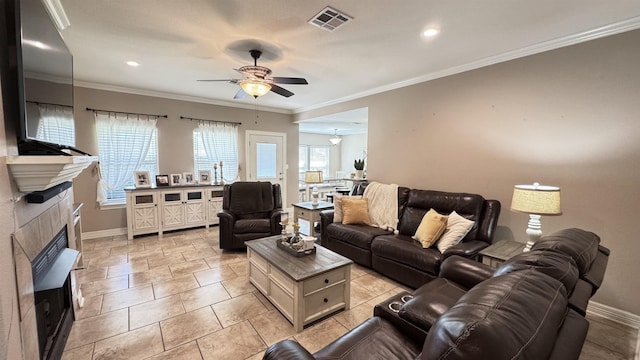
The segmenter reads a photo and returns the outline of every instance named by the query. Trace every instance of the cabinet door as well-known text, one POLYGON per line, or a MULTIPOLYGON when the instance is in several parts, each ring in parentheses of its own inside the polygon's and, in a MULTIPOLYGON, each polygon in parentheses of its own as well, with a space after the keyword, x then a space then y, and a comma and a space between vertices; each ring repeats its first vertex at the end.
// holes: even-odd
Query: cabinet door
POLYGON ((158 227, 158 222, 157 199, 155 193, 142 193, 133 195, 133 228, 136 233, 148 230, 151 232, 157 231, 158 227))
POLYGON ((181 226, 185 223, 183 199, 182 198, 182 191, 168 191, 162 193, 162 208, 163 226, 164 228, 177 227, 181 226))
POLYGON ((199 225, 205 223, 205 219, 206 211, 204 198, 205 194, 204 190, 185 190, 184 196, 185 200, 185 224, 190 225, 199 225))
POLYGON ((214 190, 208 190, 208 224, 219 224, 219 219, 217 216, 218 212, 222 209, 222 189, 218 189, 214 190))

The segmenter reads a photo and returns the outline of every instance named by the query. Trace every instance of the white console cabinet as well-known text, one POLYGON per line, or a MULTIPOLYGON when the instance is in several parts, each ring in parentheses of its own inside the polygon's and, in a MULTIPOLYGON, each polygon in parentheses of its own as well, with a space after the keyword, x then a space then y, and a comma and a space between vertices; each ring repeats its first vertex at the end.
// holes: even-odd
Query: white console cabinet
POLYGON ((127 196, 127 218, 128 238, 131 239, 136 235, 155 233, 161 234, 165 231, 202 226, 207 227, 211 224, 218 224, 217 212, 222 209, 222 186, 208 185, 199 185, 197 186, 186 186, 158 187, 138 189, 125 189, 127 196))

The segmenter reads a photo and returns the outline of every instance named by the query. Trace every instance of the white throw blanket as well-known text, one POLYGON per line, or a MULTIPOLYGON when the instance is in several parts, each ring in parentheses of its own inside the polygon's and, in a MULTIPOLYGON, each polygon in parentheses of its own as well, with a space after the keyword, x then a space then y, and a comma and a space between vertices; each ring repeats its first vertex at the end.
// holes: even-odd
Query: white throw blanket
POLYGON ((368 198, 368 207, 370 220, 373 226, 374 226, 384 229, 396 230, 398 222, 398 184, 384 184, 373 182, 367 185, 364 192, 363 197, 368 198))

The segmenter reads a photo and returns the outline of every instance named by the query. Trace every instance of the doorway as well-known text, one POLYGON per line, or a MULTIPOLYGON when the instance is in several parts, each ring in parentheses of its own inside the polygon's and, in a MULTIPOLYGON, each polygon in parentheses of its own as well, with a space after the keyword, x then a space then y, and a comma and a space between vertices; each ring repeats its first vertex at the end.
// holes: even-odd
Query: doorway
POLYGON ((280 184, 283 204, 287 204, 286 199, 286 134, 284 133, 257 131, 247 130, 245 134, 246 138, 246 149, 247 181, 268 181, 274 184, 280 184))

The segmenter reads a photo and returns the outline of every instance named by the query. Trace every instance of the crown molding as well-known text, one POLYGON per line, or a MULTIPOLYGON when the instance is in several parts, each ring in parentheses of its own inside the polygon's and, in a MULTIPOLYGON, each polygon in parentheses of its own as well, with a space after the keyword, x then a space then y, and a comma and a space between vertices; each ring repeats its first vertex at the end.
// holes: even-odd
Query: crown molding
POLYGON ((600 38, 633 30, 640 28, 640 16, 579 33, 539 43, 523 48, 478 60, 473 62, 431 73, 422 76, 391 84, 378 87, 362 92, 353 94, 349 96, 292 110, 294 114, 300 113, 325 107, 400 88, 480 68, 556 49, 600 38))
MULTIPOLYGON (((138 95, 155 97, 176 100, 214 105, 254 110, 256 105, 242 103, 191 96, 150 90, 139 89, 94 82, 78 80, 74 80, 74 86, 100 90, 117 92, 138 95)), ((279 108, 267 106, 258 105, 258 109, 261 111, 265 111, 284 114, 293 114, 293 110, 279 108)))

